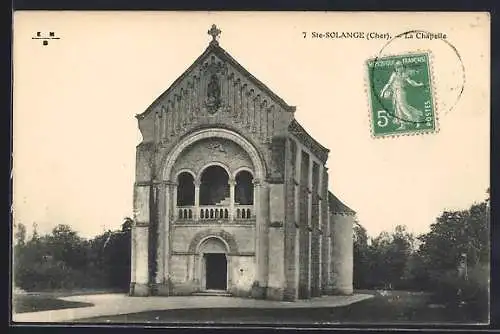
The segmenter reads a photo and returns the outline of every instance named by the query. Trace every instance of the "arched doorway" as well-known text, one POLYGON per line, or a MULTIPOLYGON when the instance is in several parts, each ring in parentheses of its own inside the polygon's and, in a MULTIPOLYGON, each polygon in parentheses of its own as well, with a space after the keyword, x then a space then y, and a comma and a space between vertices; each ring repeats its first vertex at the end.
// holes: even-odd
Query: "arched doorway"
POLYGON ((224 291, 228 290, 228 274, 229 272, 228 267, 227 246, 222 240, 216 237, 208 237, 200 244, 199 253, 201 260, 201 271, 200 269, 201 287, 202 290, 215 290, 224 291))

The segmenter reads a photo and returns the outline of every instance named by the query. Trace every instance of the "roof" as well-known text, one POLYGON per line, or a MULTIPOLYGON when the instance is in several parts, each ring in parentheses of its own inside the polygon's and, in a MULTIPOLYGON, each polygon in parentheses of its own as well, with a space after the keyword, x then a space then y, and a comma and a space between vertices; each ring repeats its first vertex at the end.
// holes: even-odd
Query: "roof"
POLYGON ((328 200, 330 213, 336 214, 351 215, 355 215, 356 213, 355 211, 350 208, 342 202, 330 191, 328 193, 328 200))
POLYGON ((302 127, 298 121, 294 118, 290 123, 288 129, 290 133, 298 137, 304 145, 310 149, 324 164, 328 160, 329 149, 326 148, 317 141, 302 127))
POLYGON ((288 105, 284 100, 277 95, 268 87, 249 72, 241 65, 226 51, 216 43, 212 42, 198 58, 194 61, 192 65, 187 68, 170 86, 167 90, 160 95, 143 113, 137 115, 136 117, 141 118, 145 116, 167 95, 188 75, 212 52, 218 56, 222 60, 230 64, 239 72, 250 80, 253 84, 264 92, 273 100, 285 110, 291 112, 295 111, 296 107, 288 105))

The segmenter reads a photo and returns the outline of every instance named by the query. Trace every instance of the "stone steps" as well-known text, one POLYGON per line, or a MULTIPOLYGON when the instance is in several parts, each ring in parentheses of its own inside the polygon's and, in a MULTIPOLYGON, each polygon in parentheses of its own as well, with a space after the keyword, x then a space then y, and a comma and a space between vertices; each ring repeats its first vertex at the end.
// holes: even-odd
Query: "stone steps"
POLYGON ((232 294, 226 291, 218 290, 206 290, 204 291, 196 292, 191 295, 196 296, 224 296, 228 297, 232 296, 232 294))

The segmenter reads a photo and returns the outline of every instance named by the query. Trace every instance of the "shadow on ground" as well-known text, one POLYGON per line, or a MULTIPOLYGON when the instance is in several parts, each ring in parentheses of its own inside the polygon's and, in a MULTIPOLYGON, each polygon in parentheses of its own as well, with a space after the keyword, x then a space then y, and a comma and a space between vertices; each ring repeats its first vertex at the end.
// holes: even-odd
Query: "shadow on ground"
POLYGON ((60 297, 79 295, 101 294, 122 292, 121 290, 111 289, 104 290, 88 289, 83 289, 81 290, 75 290, 67 291, 69 290, 51 291, 31 292, 15 293, 12 298, 12 308, 14 313, 23 313, 43 311, 65 309, 72 308, 89 307, 95 305, 91 303, 68 301, 57 299, 60 297))
POLYGON ((264 309, 260 308, 207 308, 152 311, 112 316, 96 317, 79 320, 78 323, 163 323, 224 324, 344 324, 354 323, 359 324, 420 324, 424 323, 439 324, 487 323, 487 314, 481 319, 473 318, 465 308, 430 304, 430 295, 425 293, 398 291, 383 292, 365 291, 359 292, 375 294, 373 298, 343 307, 336 307, 279 309, 275 308, 264 309))

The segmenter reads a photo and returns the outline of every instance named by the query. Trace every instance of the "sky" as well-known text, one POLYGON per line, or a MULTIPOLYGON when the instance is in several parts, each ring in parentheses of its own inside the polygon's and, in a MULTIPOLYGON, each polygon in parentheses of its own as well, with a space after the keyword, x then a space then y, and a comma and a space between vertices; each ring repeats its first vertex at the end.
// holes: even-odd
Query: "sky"
POLYGON ((118 229, 124 217, 131 216, 135 167, 135 147, 142 140, 134 115, 141 113, 205 50, 210 40, 207 31, 214 22, 221 30, 220 45, 244 67, 290 105, 297 106, 295 117, 312 136, 329 149, 329 187, 344 203, 357 212, 358 219, 372 237, 403 223, 413 233, 425 233, 443 210, 466 209, 473 203, 484 200, 489 183, 490 122, 489 95, 489 16, 477 13, 315 13, 115 12, 36 12, 15 12, 14 19, 14 99, 13 146, 14 220, 30 227, 35 221, 40 233, 47 233, 58 224, 70 224, 82 237, 91 237, 108 229, 118 229), (436 133, 388 138, 372 138, 370 127, 365 61, 378 55, 399 54, 416 50, 431 50, 434 95, 440 127, 436 133), (399 34, 409 30, 419 30, 447 33, 447 40, 411 40, 353 39, 311 38, 311 32, 355 31, 399 34), (40 40, 31 39, 39 30, 43 37, 52 31, 59 38, 43 46, 40 40))

